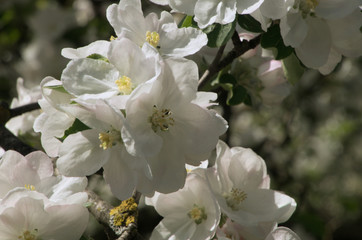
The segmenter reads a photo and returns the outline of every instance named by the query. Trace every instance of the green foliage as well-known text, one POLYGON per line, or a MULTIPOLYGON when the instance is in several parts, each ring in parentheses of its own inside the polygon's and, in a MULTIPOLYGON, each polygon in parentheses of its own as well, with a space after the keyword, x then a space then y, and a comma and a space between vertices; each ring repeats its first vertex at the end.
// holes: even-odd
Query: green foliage
POLYGON ((234 22, 227 24, 223 25, 219 24, 215 24, 211 25, 203 30, 207 35, 208 39, 207 47, 208 46, 214 48, 220 47, 226 44, 231 38, 235 30, 236 24, 236 19, 234 22))
POLYGON ((253 16, 247 15, 239 15, 237 19, 239 26, 246 30, 251 32, 260 33, 264 32, 261 26, 260 22, 259 22, 252 17, 253 16))
POLYGON ((96 60, 101 60, 106 62, 109 63, 109 60, 107 58, 100 54, 95 53, 93 54, 92 54, 86 57, 88 58, 96 60))
POLYGON ((276 24, 269 27, 266 33, 263 33, 261 37, 261 46, 264 48, 274 48, 276 49, 275 58, 276 60, 280 60, 285 58, 292 54, 294 49, 293 48, 289 46, 285 46, 285 45, 281 36, 280 32, 280 28, 278 24, 276 24))
POLYGON ((217 80, 217 84, 225 90, 228 91, 228 95, 226 103, 231 106, 236 105, 243 103, 248 104, 246 105, 251 105, 251 98, 247 91, 244 87, 237 83, 237 81, 233 75, 225 73, 227 74, 221 74, 219 78, 217 80))
POLYGON ((197 23, 193 20, 193 16, 185 16, 181 22, 180 21, 179 26, 180 28, 189 27, 193 27, 197 28, 197 23))
MULTIPOLYGON (((201 30, 206 34, 207 34, 208 40, 208 44, 206 45, 213 48, 217 48, 222 46, 226 44, 231 38, 235 30, 237 20, 234 21, 234 22, 227 24, 224 25, 216 23, 209 26, 201 30)), ((198 28, 198 24, 194 21, 193 16, 185 16, 181 22, 179 23, 179 27, 191 27, 198 28)))
POLYGON ((282 60, 283 68, 284 73, 287 79, 290 83, 294 85, 297 81, 298 82, 304 73, 305 69, 300 63, 300 62, 293 52, 292 54, 282 60))
POLYGON ((64 88, 62 85, 55 85, 53 86, 45 86, 44 88, 52 89, 53 90, 63 93, 68 93, 64 88))
POLYGON ((90 128, 78 119, 77 120, 76 118, 71 127, 66 130, 65 129, 64 136, 58 140, 63 141, 64 141, 66 137, 67 137, 72 134, 89 129, 91 129, 90 128))

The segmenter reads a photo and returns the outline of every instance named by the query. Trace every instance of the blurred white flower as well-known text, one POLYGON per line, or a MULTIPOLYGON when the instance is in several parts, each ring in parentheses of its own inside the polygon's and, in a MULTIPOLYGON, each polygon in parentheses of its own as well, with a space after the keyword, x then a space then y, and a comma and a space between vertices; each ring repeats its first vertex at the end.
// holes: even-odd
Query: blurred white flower
POLYGON ((264 0, 228 0, 224 1, 210 0, 189 0, 185 1, 171 0, 150 0, 154 3, 164 5, 169 4, 173 11, 178 12, 184 13, 188 15, 195 16, 195 20, 200 28, 204 28, 214 23, 226 24, 234 21, 237 13, 242 14, 249 14, 257 10, 264 0))
MULTIPOLYGON (((33 110, 35 111, 28 112, 10 119, 6 124, 6 127, 13 133, 17 136, 28 134, 35 135, 32 131, 34 122, 36 117, 40 114, 40 110, 33 110)), ((10 106, 12 108, 14 108, 33 103, 37 102, 41 97, 41 93, 40 86, 36 86, 32 88, 28 88, 24 86, 24 80, 21 78, 17 78, 17 93, 18 97, 13 99, 10 106)))
POLYGON ((165 218, 154 229, 150 239, 175 239, 173 240, 184 239, 196 240, 205 239, 211 239, 214 235, 220 220, 220 210, 207 185, 207 184, 203 178, 196 174, 191 174, 187 175, 185 186, 180 190, 174 193, 164 194, 156 193, 153 198, 146 198, 146 204, 155 206, 156 211, 165 218))

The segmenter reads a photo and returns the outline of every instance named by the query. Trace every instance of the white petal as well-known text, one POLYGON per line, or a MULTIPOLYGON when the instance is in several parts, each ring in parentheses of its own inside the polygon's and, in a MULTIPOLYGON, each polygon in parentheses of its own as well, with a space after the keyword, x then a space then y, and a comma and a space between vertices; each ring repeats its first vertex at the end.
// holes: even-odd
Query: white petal
POLYGON ((293 13, 287 15, 281 19, 280 24, 281 35, 286 46, 291 46, 295 48, 299 46, 303 42, 307 35, 308 31, 308 27, 309 27, 305 21, 299 13, 293 13))
POLYGON ((63 175, 70 176, 84 176, 89 175, 94 173, 102 167, 109 159, 110 151, 104 150, 99 146, 100 144, 98 137, 99 132, 96 130, 86 130, 84 131, 69 135, 64 141, 61 146, 59 152, 60 156, 57 161, 57 166, 59 170, 63 175))
POLYGON ((315 18, 308 18, 308 32, 306 37, 303 41, 295 50, 298 57, 303 63, 305 65, 310 68, 317 68, 323 66, 327 62, 329 54, 331 50, 331 35, 328 26, 325 21, 315 18))
POLYGON ((118 72, 112 65, 101 60, 97 60, 91 59, 85 58, 87 59, 80 59, 72 60, 63 71, 61 79, 63 83, 64 88, 70 93, 76 96, 87 94, 91 94, 96 97, 98 93, 99 94, 105 93, 109 93, 109 97, 118 93, 117 88, 115 82, 118 78, 118 72))
POLYGON ((357 9, 361 2, 360 0, 351 0, 347 1, 343 0, 319 0, 317 5, 315 9, 315 14, 319 17, 327 19, 336 19, 341 18, 346 16, 352 12, 357 9))
POLYGON ((249 14, 253 12, 258 9, 263 2, 265 1, 263 0, 236 0, 236 2, 237 12, 240 14, 249 14))
POLYGON ((106 56, 107 54, 110 42, 102 40, 97 41, 93 42, 92 43, 86 46, 75 49, 71 48, 63 48, 61 54, 65 57, 71 59, 81 58, 85 58, 92 54, 99 54, 103 56, 106 56))

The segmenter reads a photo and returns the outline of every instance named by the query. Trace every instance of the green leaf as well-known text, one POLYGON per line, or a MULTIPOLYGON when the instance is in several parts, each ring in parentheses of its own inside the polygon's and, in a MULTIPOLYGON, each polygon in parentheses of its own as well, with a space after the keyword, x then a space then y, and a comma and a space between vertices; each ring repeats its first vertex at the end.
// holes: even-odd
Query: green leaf
POLYGON ((233 34, 235 30, 236 25, 236 21, 233 22, 228 24, 223 25, 219 24, 214 24, 208 27, 203 30, 207 35, 208 39, 208 43, 207 45, 214 48, 219 47, 224 45, 229 41, 233 34))
POLYGON ((64 88, 62 85, 55 85, 53 86, 47 86, 43 87, 46 88, 50 89, 64 93, 68 93, 64 88))
POLYGON ((299 59, 294 55, 296 54, 292 54, 286 58, 282 60, 283 68, 284 73, 287 79, 290 83, 294 85, 300 79, 304 73, 305 69, 300 63, 299 59))
POLYGON ((193 18, 192 16, 185 16, 181 22, 179 23, 179 27, 182 28, 186 27, 190 27, 192 26, 192 22, 193 18))
POLYGON ((239 15, 237 20, 239 25, 239 26, 248 31, 258 33, 264 32, 262 28, 260 23, 251 16, 249 15, 239 15))
POLYGON ((97 60, 101 60, 106 62, 109 63, 109 60, 107 58, 100 54, 95 53, 93 54, 92 54, 86 57, 88 58, 97 60))
POLYGON ((227 104, 230 105, 237 105, 244 102, 246 100, 248 100, 248 95, 247 91, 243 86, 239 85, 235 86, 234 86, 231 91, 230 90, 228 96, 227 100, 227 104))
POLYGON ((278 24, 275 24, 268 28, 267 32, 262 34, 261 39, 261 46, 264 48, 276 48, 277 51, 275 55, 275 59, 278 60, 283 59, 287 57, 292 53, 294 49, 293 48, 289 46, 285 46, 285 45, 282 38, 280 33, 280 29, 278 24))
POLYGON ((230 74, 226 73, 226 74, 221 75, 218 80, 218 83, 222 85, 225 84, 227 84, 233 86, 237 84, 237 82, 234 76, 230 74))
POLYGON ((59 138, 60 141, 64 141, 65 138, 72 134, 85 130, 90 129, 90 128, 78 119, 77 120, 76 118, 71 127, 66 130, 65 129, 64 136, 61 138, 59 138))

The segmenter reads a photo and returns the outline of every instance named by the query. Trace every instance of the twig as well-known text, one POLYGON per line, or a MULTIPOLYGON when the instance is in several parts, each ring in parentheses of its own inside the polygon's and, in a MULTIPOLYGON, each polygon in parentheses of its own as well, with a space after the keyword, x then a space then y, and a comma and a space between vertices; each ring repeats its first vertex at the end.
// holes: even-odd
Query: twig
POLYGON ((11 109, 10 110, 10 118, 12 118, 28 112, 35 110, 40 109, 40 107, 38 103, 36 102, 34 103, 32 103, 18 107, 11 109))
POLYGON ((102 200, 97 194, 92 191, 88 190, 86 190, 87 193, 89 198, 88 201, 92 204, 88 208, 89 212, 95 217, 97 221, 103 225, 104 227, 105 232, 109 240, 112 240, 117 239, 117 235, 114 232, 109 225, 110 216, 109 213, 113 206, 108 203, 107 202, 102 200))
POLYGON ((261 37, 260 35, 249 41, 245 40, 241 41, 240 40, 238 33, 235 31, 232 37, 232 41, 234 45, 234 47, 220 62, 220 59, 215 58, 213 62, 206 71, 200 79, 198 89, 201 90, 214 76, 216 74, 225 67, 232 63, 232 61, 243 54, 247 51, 254 48, 260 43, 260 39, 261 37))

